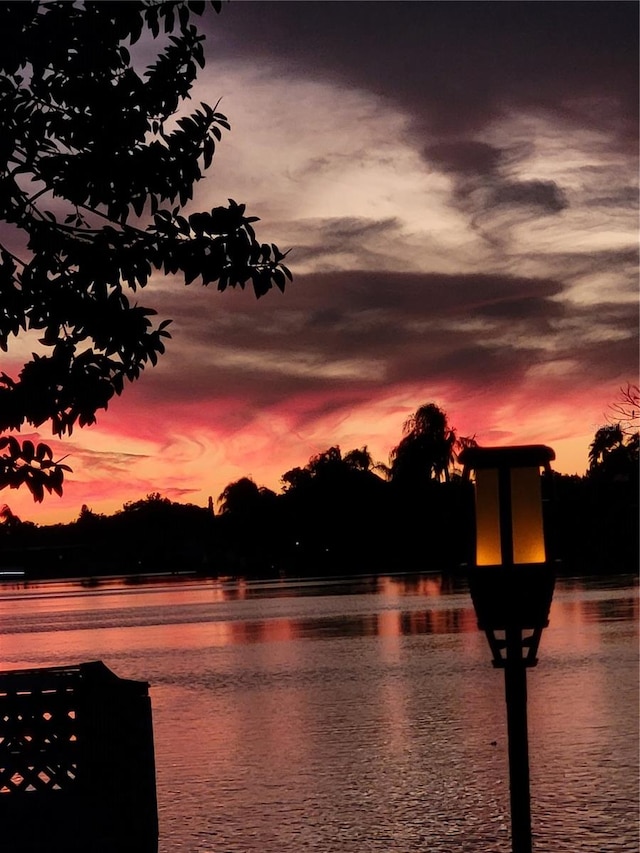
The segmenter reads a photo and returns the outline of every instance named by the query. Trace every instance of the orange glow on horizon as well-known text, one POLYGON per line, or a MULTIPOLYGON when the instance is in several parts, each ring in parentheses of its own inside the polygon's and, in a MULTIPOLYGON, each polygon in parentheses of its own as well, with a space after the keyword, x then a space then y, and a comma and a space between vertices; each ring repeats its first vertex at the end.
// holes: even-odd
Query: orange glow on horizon
MULTIPOLYGON (((366 445, 375 461, 387 462, 389 453, 402 436, 402 423, 416 406, 416 401, 434 396, 429 391, 410 389, 399 397, 382 397, 309 422, 305 408, 323 404, 321 399, 293 400, 239 426, 233 433, 215 426, 217 417, 231 418, 232 402, 178 408, 170 425, 136 403, 136 388, 131 388, 132 403, 123 398, 95 427, 75 432, 73 438, 62 443, 34 433, 25 433, 20 437, 49 442, 57 458, 65 456, 73 471, 67 477, 63 496, 47 495, 41 504, 35 504, 27 490, 4 490, 0 497, 19 518, 41 524, 67 523, 77 518, 84 503, 96 513, 113 514, 127 501, 134 501, 156 491, 174 501, 206 506, 209 495, 216 499, 227 484, 244 476, 252 477, 258 484, 280 492, 282 474, 291 468, 305 465, 310 457, 337 443, 344 451, 366 445), (295 426, 300 417, 306 422, 304 427, 295 426)), ((553 406, 548 406, 547 429, 543 431, 534 421, 532 430, 518 420, 510 431, 497 430, 494 419, 501 416, 500 410, 485 398, 483 409, 473 407, 473 400, 455 410, 456 393, 443 389, 444 407, 460 435, 475 435, 480 444, 547 443, 557 452, 553 470, 567 474, 585 474, 588 448, 596 428, 603 420, 604 405, 587 406, 583 400, 572 399, 570 423, 565 403, 553 417, 553 406), (590 407, 593 419, 584 433, 570 437, 576 410, 581 409, 587 418, 590 407)))

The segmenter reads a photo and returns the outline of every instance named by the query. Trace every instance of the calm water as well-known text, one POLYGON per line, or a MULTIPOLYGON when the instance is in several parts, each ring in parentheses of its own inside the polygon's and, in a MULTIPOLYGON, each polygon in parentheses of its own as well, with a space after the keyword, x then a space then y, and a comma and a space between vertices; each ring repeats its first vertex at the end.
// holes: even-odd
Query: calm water
MULTIPOLYGON (((89 590, 66 584, 0 588, 0 656, 3 668, 68 664, 101 658, 119 676, 151 681, 162 853, 446 853, 506 853, 510 850, 506 729, 502 673, 492 668, 485 638, 477 631, 467 592, 445 587, 438 577, 388 578, 352 582, 255 584, 179 581, 129 587, 115 582, 89 590)), ((638 594, 633 577, 560 581, 540 650, 540 665, 528 673, 532 809, 535 853, 638 853, 638 594)))

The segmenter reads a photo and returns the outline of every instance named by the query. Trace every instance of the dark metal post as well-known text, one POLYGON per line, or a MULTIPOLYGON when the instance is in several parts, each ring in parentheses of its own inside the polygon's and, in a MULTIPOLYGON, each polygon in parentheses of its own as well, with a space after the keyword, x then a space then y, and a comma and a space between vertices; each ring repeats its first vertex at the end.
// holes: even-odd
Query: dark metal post
POLYGON ((526 661, 523 657, 522 630, 514 628, 506 629, 505 690, 507 713, 511 815, 512 849, 513 853, 531 853, 532 849, 529 772, 527 713, 526 661))
POLYGON ((464 477, 468 478, 471 471, 487 471, 486 485, 477 490, 481 480, 476 479, 476 562, 469 574, 469 588, 478 619, 478 627, 486 633, 493 656, 493 666, 505 669, 505 693, 507 713, 512 853, 532 853, 532 844, 528 746, 526 669, 537 664, 536 654, 543 628, 547 626, 554 586, 555 572, 544 541, 541 483, 530 473, 541 468, 550 473, 550 463, 555 457, 554 450, 543 445, 523 445, 509 447, 465 448, 460 457, 464 465, 464 477), (513 476, 517 469, 527 469, 526 477, 513 476), (500 536, 500 554, 496 547, 496 531, 500 536), (514 505, 516 509, 514 528, 514 505))

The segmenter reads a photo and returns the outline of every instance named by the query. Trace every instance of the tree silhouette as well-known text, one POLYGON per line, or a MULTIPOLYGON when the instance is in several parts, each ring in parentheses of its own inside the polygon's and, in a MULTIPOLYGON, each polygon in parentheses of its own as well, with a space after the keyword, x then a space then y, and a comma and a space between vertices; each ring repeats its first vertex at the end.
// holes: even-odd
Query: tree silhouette
POLYGON ((403 426, 404 435, 398 445, 392 449, 387 474, 393 495, 389 510, 389 525, 396 533, 396 551, 405 563, 415 568, 427 565, 452 565, 464 561, 463 539, 457 532, 461 519, 467 518, 469 511, 469 492, 454 465, 458 453, 463 447, 475 444, 475 438, 459 438, 454 428, 449 425, 447 414, 433 402, 419 407, 403 426))
POLYGON ((277 525, 277 496, 271 489, 258 486, 250 477, 243 477, 227 485, 219 497, 220 505, 220 513, 216 518, 219 541, 227 549, 223 558, 235 571, 263 574, 272 573, 278 536, 277 525))
POLYGON ((390 479, 398 484, 416 485, 433 480, 449 479, 449 469, 455 457, 456 439, 455 430, 449 426, 446 413, 432 402, 419 407, 403 426, 404 436, 400 442, 391 452, 390 479))
POLYGON ((340 447, 336 445, 312 457, 304 468, 297 467, 286 472, 281 479, 286 492, 290 492, 294 490, 302 491, 308 488, 311 482, 327 483, 331 487, 348 480, 352 480, 360 474, 372 472, 376 466, 366 446, 358 449, 352 449, 343 456, 340 447))
POLYGON ((589 458, 590 468, 593 469, 602 464, 603 461, 610 452, 623 443, 623 434, 619 425, 613 425, 611 426, 605 426, 598 429, 589 448, 589 458))
POLYGON ((250 477, 243 477, 238 480, 228 484, 218 498, 220 502, 220 512, 224 515, 233 514, 247 516, 257 515, 260 505, 275 496, 274 492, 264 487, 259 487, 250 477))
POLYGON ((366 447, 350 450, 343 455, 339 446, 335 445, 312 457, 304 468, 294 468, 283 475, 284 494, 282 498, 281 526, 290 548, 283 548, 284 557, 294 565, 296 573, 368 571, 384 559, 385 547, 372 532, 382 530, 387 507, 386 496, 388 484, 375 474, 372 458, 366 447))
MULTIPOLYGON (((154 273, 172 275, 182 271, 185 282, 217 283, 218 290, 250 284, 258 298, 275 286, 282 291, 291 275, 277 246, 257 241, 246 207, 233 201, 205 212, 189 211, 194 186, 210 163, 228 122, 223 114, 203 103, 188 116, 183 107, 204 58, 203 36, 192 20, 205 12, 205 2, 52 2, 9 2, 0 4, 0 121, 0 222, 4 223, 0 245, 0 348, 6 352, 13 337, 33 332, 39 347, 15 377, 0 373, 0 432, 15 431, 27 424, 37 428, 48 422, 58 437, 95 422, 97 412, 164 352, 170 320, 154 321, 155 309, 131 302, 125 292, 144 288, 154 273), (155 39, 158 46, 154 61, 143 71, 138 66, 155 39), (142 36, 143 50, 136 56, 136 43, 142 36)), ((65 466, 54 460, 49 447, 11 439, 0 442, 0 487, 25 485, 39 502, 46 491, 61 493, 65 466)), ((218 12, 222 4, 217 0, 209 5, 218 12)))
POLYGON ((145 511, 161 508, 168 506, 172 503, 167 497, 163 497, 159 492, 150 492, 144 498, 136 501, 128 501, 123 504, 123 512, 127 513, 145 511))
POLYGON ((305 488, 312 479, 312 475, 308 468, 295 467, 284 473, 281 478, 282 485, 285 493, 294 490, 299 492, 305 488))
POLYGON ((344 462, 346 466, 353 470, 362 471, 371 471, 375 466, 372 457, 365 444, 364 448, 357 449, 353 449, 345 454, 344 458, 344 462))
POLYGON ((13 513, 9 506, 5 504, 0 509, 0 525, 2 525, 5 530, 13 528, 22 524, 21 519, 13 513))
MULTIPOLYGON (((7 507, 0 509, 0 566, 23 565, 29 577, 114 574, 118 572, 134 574, 191 569, 209 574, 255 577, 341 575, 395 571, 457 571, 468 554, 468 533, 474 526, 472 485, 457 475, 454 467, 449 481, 433 477, 433 467, 422 467, 422 479, 387 482, 378 476, 366 446, 343 453, 337 444, 313 456, 306 465, 283 474, 283 493, 278 495, 245 476, 229 484, 220 495, 221 511, 215 516, 210 508, 174 503, 156 491, 128 503, 111 517, 94 513, 85 505, 74 523, 47 527, 19 521, 7 507)), ((638 435, 625 436, 623 430, 604 427, 596 433, 591 450, 591 468, 585 477, 554 474, 545 486, 555 493, 553 504, 544 508, 556 555, 561 557, 566 571, 632 571, 637 568, 638 512, 638 435)), ((454 450, 473 440, 459 438, 454 450)))
POLYGON ((621 424, 605 425, 597 430, 589 449, 589 475, 603 479, 614 480, 628 480, 637 476, 639 457, 640 434, 636 432, 626 436, 621 424))

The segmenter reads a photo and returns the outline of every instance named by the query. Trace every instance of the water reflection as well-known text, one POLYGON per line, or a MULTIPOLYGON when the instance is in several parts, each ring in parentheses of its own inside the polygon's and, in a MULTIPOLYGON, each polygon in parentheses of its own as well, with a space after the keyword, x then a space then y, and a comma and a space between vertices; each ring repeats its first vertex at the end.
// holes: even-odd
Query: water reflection
MULTIPOLYGON (((111 580, 90 589, 67 583, 17 585, 0 587, 0 616, 3 634, 108 629, 127 627, 151 629, 171 625, 177 626, 171 634, 197 635, 193 641, 218 646, 338 637, 398 637, 470 633, 478 630, 464 578, 431 575, 427 576, 389 576, 325 581, 319 580, 258 582, 213 580, 170 582, 164 580, 135 588, 119 580, 111 580)), ((639 606, 636 587, 575 580, 559 580, 550 613, 550 628, 545 634, 544 645, 577 650, 594 639, 583 631, 584 626, 619 621, 638 624, 639 606)))
POLYGON ((406 612, 398 610, 386 610, 380 613, 362 615, 358 614, 297 618, 272 618, 267 620, 249 621, 210 622, 197 628, 201 641, 217 646, 299 640, 306 639, 372 637, 388 638, 426 634, 450 634, 477 630, 474 613, 469 610, 450 610, 406 612))
MULTIPOLYGON (((91 588, 54 584, 0 589, 0 654, 6 667, 40 666, 101 658, 120 676, 150 680, 152 686, 161 822, 161 853, 196 853, 218 849, 234 853, 297 853, 302 850, 324 853, 447 853, 509 850, 507 765, 502 674, 492 669, 486 639, 478 632, 464 578, 391 576, 376 578, 262 583, 192 579, 129 585, 113 580, 91 588)), ((560 580, 540 652, 541 663, 529 676, 532 792, 536 849, 608 853, 637 852, 637 654, 638 600, 635 579, 560 580)))

